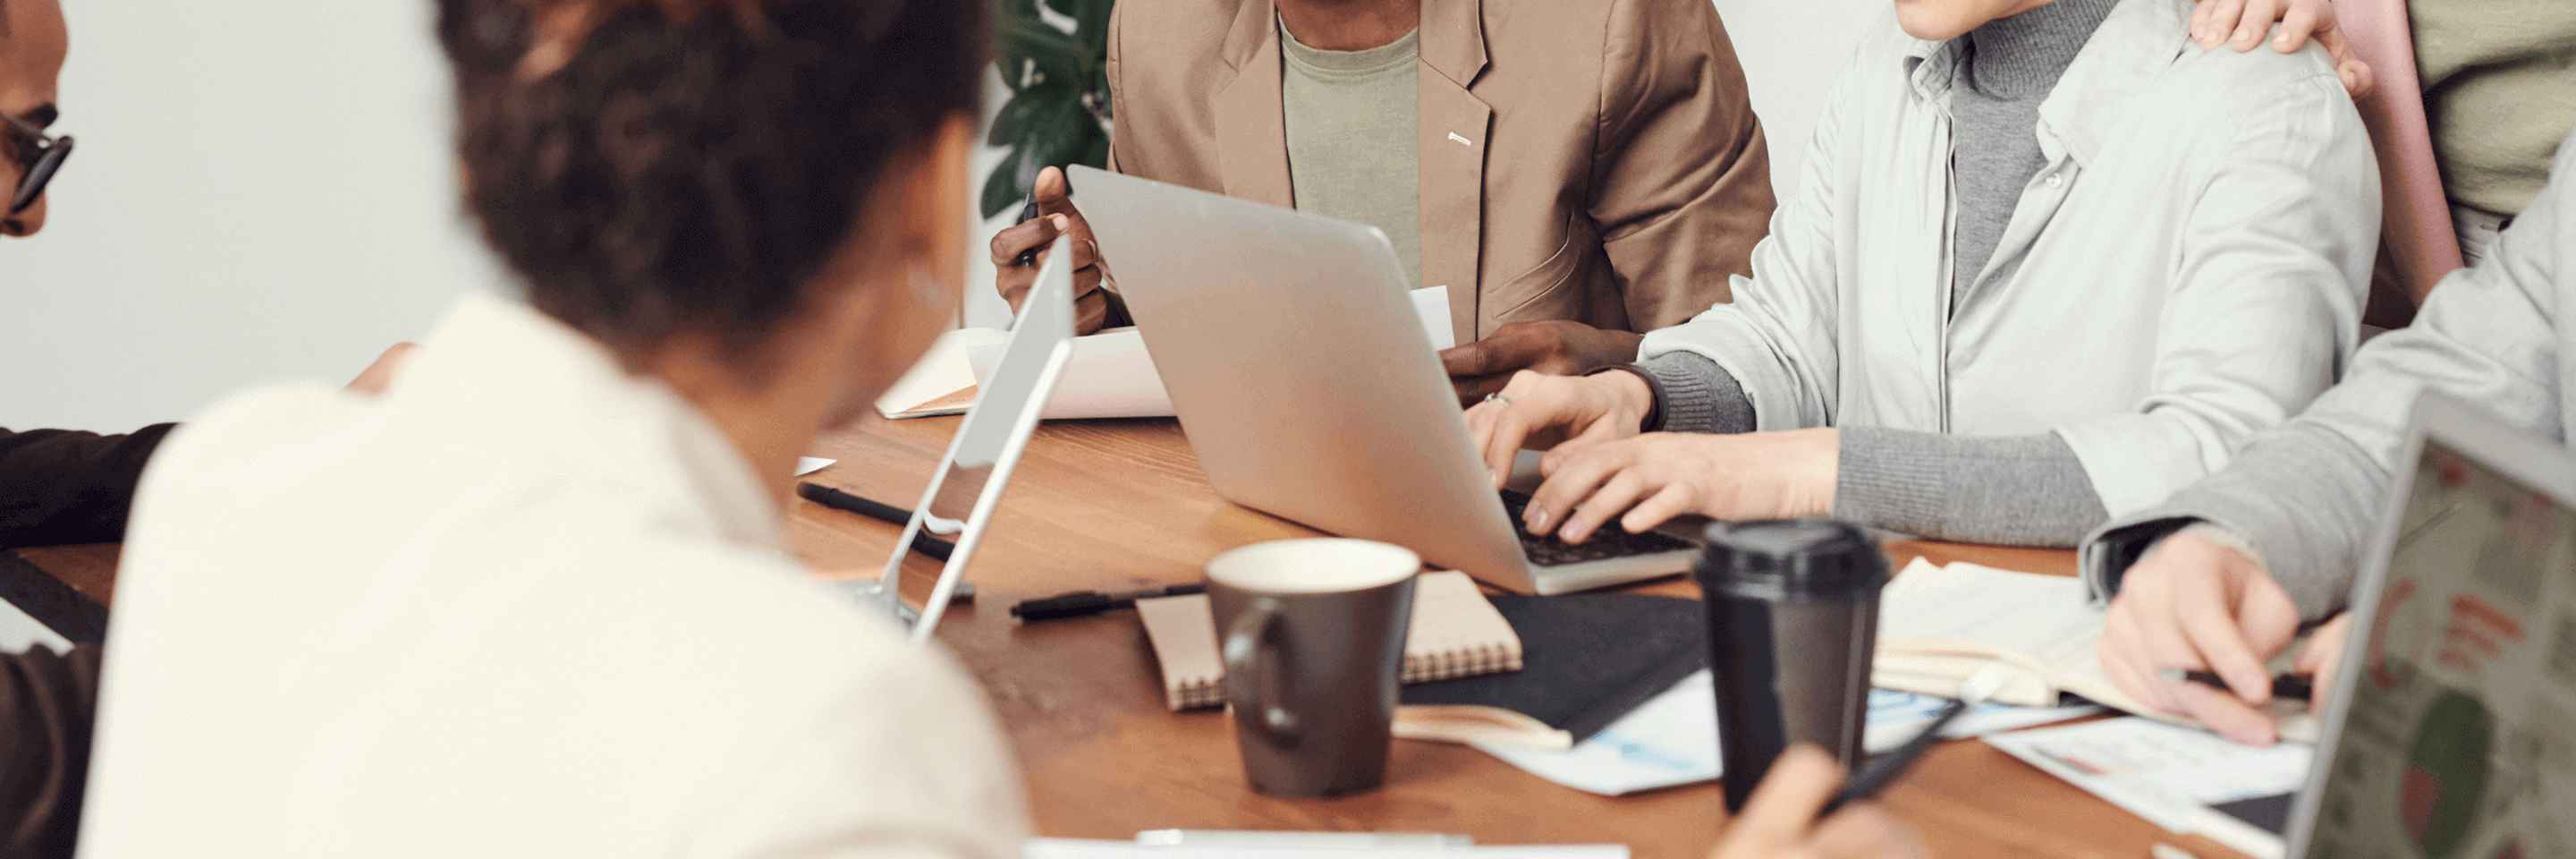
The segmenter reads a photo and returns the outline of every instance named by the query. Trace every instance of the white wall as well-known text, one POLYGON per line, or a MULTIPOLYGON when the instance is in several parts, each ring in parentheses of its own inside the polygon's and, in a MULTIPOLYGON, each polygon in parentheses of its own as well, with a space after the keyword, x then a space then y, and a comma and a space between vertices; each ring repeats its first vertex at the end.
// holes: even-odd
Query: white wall
POLYGON ((1813 126, 1822 111, 1825 93, 1849 62, 1864 28, 1887 15, 1891 0, 1714 0, 1746 72, 1754 108, 1763 125, 1772 160, 1772 178, 1780 200, 1789 200, 1813 126))
MULTIPOLYGON (((259 3, 75 2, 67 5, 74 45, 62 89, 63 130, 79 138, 79 151, 55 185, 48 228, 37 239, 0 245, 0 427, 57 426, 114 431, 185 416, 232 389, 277 378, 344 380, 392 341, 417 337, 463 289, 500 282, 487 257, 456 215, 445 88, 425 0, 265 0, 259 3)), ((1775 183, 1789 183, 1825 87, 1847 59, 1856 26, 1882 12, 1887 0, 1715 0, 1731 29, 1772 142, 1775 183)), ((993 294, 986 242, 1010 214, 972 230, 966 242, 969 323, 998 325, 1007 315, 993 294)), ((987 152, 971 176, 977 184, 998 154, 987 152)))
POLYGON ((48 227, 35 239, 0 243, 0 374, 0 424, 121 430, 185 415, 232 388, 268 379, 351 377, 390 342, 416 336, 464 287, 489 281, 484 256, 454 216, 445 87, 430 31, 427 1, 266 0, 260 3, 66 2, 73 47, 61 90, 62 130, 78 137, 78 150, 52 188, 48 227))

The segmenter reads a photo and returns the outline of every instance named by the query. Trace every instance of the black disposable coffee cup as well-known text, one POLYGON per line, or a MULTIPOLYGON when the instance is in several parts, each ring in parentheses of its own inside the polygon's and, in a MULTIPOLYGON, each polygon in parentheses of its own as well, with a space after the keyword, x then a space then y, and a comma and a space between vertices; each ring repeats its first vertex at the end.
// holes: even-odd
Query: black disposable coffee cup
POLYGON ((1695 575, 1704 595, 1716 699, 1725 800, 1730 811, 1740 810, 1777 757, 1791 744, 1812 742, 1848 765, 1858 763, 1862 750, 1880 592, 1889 575, 1888 564, 1876 541, 1858 527, 1825 518, 1711 525, 1695 575))

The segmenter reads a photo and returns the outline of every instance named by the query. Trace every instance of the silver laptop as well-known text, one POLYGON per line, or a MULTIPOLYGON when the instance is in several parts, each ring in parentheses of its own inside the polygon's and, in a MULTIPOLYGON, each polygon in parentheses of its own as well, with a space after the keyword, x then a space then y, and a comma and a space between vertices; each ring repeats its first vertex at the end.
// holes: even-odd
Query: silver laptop
POLYGON ((2576 857, 2576 461, 2565 448, 2512 430, 2457 401, 2429 394, 2418 404, 2375 547, 2354 594, 2355 624, 2338 669, 2315 765, 2290 817, 2287 855, 2297 857, 2576 857))
POLYGON ((1683 572, 1696 549, 1670 534, 1626 535, 1613 525, 1583 545, 1525 537, 1517 526, 1523 495, 1496 493, 1466 430, 1462 409, 1407 296, 1407 278, 1388 240, 1375 228, 1076 166, 1071 177, 1076 204, 1088 220, 1184 428, 1214 488, 1228 500, 1337 534, 1394 543, 1495 585, 1524 593, 1556 594, 1683 572))

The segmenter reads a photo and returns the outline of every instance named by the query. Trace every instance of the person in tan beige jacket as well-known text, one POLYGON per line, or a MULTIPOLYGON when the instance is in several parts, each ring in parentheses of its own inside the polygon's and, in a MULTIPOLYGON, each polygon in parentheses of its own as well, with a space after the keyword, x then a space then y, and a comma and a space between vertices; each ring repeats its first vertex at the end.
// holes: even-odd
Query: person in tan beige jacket
MULTIPOLYGON (((1458 347, 1441 356, 1465 398, 1481 397, 1521 369, 1575 374, 1634 360, 1643 331, 1673 325, 1728 299, 1729 277, 1745 274, 1774 207, 1766 142, 1747 98, 1743 72, 1713 6, 1699 0, 1124 0, 1113 16, 1107 52, 1114 118, 1112 170, 1376 226, 1388 235, 1416 285, 1447 289, 1458 347)), ((1016 306, 1037 270, 1012 261, 1069 231, 1077 238, 1084 331, 1126 323, 1111 262, 1101 260, 1061 173, 1049 168, 1035 182, 1039 217, 999 232, 991 246, 1000 292, 1016 306)))

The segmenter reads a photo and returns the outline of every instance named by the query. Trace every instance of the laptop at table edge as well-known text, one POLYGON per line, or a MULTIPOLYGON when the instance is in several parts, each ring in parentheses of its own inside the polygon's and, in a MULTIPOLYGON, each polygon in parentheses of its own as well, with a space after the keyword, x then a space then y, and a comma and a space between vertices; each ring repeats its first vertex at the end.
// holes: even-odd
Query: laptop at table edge
POLYGON ((2576 509, 2576 459, 2566 449, 2512 427, 2467 402, 2429 390, 2420 395, 2411 412, 2378 524, 2349 604, 2354 620, 2338 664, 2344 667, 2335 678, 2310 773, 2295 802, 2284 839, 2286 858, 2304 857, 2313 846, 2326 780, 2331 774, 2342 732, 2359 686, 2390 567, 2427 439, 2438 439, 2446 448, 2471 458, 2479 465, 2546 494, 2561 507, 2576 509))

